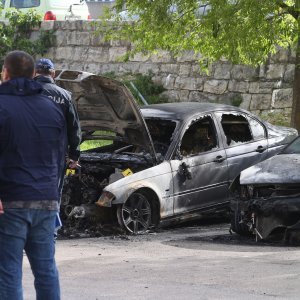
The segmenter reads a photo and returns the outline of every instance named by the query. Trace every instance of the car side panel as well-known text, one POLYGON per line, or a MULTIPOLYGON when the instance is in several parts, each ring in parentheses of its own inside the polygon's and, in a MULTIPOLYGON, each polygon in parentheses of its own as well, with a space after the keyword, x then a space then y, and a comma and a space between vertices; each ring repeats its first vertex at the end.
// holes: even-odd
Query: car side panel
MULTIPOLYGON (((266 137, 258 140, 253 139, 246 142, 233 143, 228 143, 223 127, 221 123, 222 116, 230 116, 230 115, 243 118, 246 123, 249 119, 249 115, 239 112, 233 112, 235 111, 228 112, 224 111, 215 113, 221 133, 223 137, 225 150, 227 159, 229 176, 229 181, 232 182, 237 175, 243 170, 248 167, 268 158, 268 142, 266 137)), ((248 122, 249 130, 249 134, 251 133, 250 126, 248 122)))
POLYGON ((107 186, 103 191, 108 191, 115 195, 115 198, 112 203, 113 205, 125 203, 131 194, 140 189, 144 188, 148 188, 154 191, 157 196, 160 203, 160 217, 162 218, 174 215, 173 214, 173 193, 172 175, 170 163, 167 161, 165 161, 160 164, 153 167, 123 178, 107 186))
POLYGON ((259 141, 256 141, 245 144, 239 145, 229 148, 225 149, 227 157, 228 162, 229 174, 229 180, 231 181, 243 170, 259 162, 268 158, 268 151, 266 150, 261 153, 256 151, 259 147, 263 147, 267 150, 267 140, 263 140, 259 141))
MULTIPOLYGON (((213 114, 206 114, 201 117, 210 116, 214 125, 217 142, 217 147, 209 151, 190 156, 184 156, 179 159, 170 160, 173 174, 174 188, 174 216, 186 213, 200 209, 210 208, 226 202, 228 199, 228 172, 226 154, 223 148, 223 138, 216 123, 217 121, 213 114), (182 172, 185 167, 187 174, 190 174, 190 180, 182 172)), ((186 125, 186 128, 183 127, 177 148, 179 148, 181 140, 188 125, 193 120, 189 120, 186 125)), ((201 115, 193 117, 194 120, 200 119, 201 115)))
POLYGON ((174 215, 206 207, 217 205, 228 200, 228 171, 227 167, 226 154, 223 149, 219 149, 219 150, 190 157, 183 158, 182 160, 175 160, 171 161, 174 185, 174 215), (184 175, 181 170, 184 165, 187 167, 187 170, 190 174, 190 178, 184 175), (222 157, 225 159, 219 162, 215 161, 218 157, 222 157))

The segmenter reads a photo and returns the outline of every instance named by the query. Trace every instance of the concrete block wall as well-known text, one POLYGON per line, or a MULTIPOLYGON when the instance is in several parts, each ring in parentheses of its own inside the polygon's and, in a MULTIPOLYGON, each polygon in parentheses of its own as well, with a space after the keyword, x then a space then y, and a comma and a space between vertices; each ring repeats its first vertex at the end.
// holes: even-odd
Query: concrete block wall
POLYGON ((139 73, 145 74, 152 73, 154 81, 163 85, 166 90, 163 94, 170 102, 189 101, 231 103, 242 101, 240 106, 262 116, 270 112, 278 112, 290 116, 292 104, 292 87, 295 65, 295 54, 289 50, 278 49, 277 53, 268 59, 266 64, 256 68, 243 65, 233 65, 227 61, 219 61, 209 66, 209 75, 200 70, 197 59, 192 52, 187 52, 179 57, 173 57, 170 53, 163 51, 156 55, 146 56, 139 54, 127 62, 119 60, 131 46, 129 42, 119 41, 103 42, 99 36, 95 35, 95 23, 86 21, 51 21, 42 23, 42 28, 48 30, 53 29, 55 37, 54 46, 44 55, 54 60, 58 68, 88 71, 97 74, 103 74, 112 72, 116 74, 139 73))

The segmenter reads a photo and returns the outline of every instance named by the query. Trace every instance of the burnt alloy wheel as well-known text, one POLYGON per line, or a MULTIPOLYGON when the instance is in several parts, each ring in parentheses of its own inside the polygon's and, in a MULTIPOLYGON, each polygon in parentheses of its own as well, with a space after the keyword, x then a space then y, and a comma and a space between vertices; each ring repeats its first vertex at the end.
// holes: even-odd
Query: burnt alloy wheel
POLYGON ((136 192, 131 195, 124 204, 120 205, 117 210, 117 215, 119 224, 127 231, 131 233, 137 234, 141 234, 146 232, 151 224, 152 216, 152 212, 150 203, 146 196, 140 192, 136 192))
POLYGON ((231 216, 230 214, 231 220, 231 229, 238 234, 242 236, 248 236, 252 235, 252 234, 249 229, 249 228, 246 224, 242 222, 242 218, 241 213, 239 210, 233 210, 235 211, 231 211, 231 216))

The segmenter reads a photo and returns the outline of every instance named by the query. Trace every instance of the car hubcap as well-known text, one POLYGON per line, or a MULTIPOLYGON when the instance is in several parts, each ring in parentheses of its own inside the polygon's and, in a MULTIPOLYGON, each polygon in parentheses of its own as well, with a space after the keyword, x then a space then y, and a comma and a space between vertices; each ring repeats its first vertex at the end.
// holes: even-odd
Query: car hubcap
POLYGON ((129 232, 137 234, 146 232, 151 222, 151 207, 147 199, 144 195, 136 193, 132 195, 123 205, 121 213, 122 213, 121 218, 122 216, 122 222, 124 226, 129 232))

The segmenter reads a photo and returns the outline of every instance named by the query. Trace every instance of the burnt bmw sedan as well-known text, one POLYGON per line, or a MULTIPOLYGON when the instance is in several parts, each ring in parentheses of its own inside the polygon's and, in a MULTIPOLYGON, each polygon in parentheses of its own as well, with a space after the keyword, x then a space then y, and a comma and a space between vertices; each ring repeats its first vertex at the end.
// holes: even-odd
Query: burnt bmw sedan
POLYGON ((241 172, 240 176, 236 178, 231 187, 235 194, 231 201, 232 219, 232 230, 242 235, 255 234, 257 240, 275 238, 287 242, 299 244, 300 240, 300 172, 298 168, 300 167, 300 136, 278 154, 241 172))
POLYGON ((76 104, 81 122, 84 140, 107 141, 107 143, 86 151, 82 151, 80 172, 66 177, 62 200, 62 214, 69 218, 90 218, 101 221, 109 215, 115 217, 119 224, 130 233, 142 233, 154 226, 198 218, 206 214, 213 214, 228 210, 230 197, 228 187, 231 181, 244 169, 276 154, 298 134, 295 129, 274 126, 262 121, 250 113, 238 108, 226 105, 206 103, 169 103, 145 106, 140 109, 126 86, 115 80, 83 72, 63 71, 57 76, 57 84, 73 92, 73 98, 76 104))

